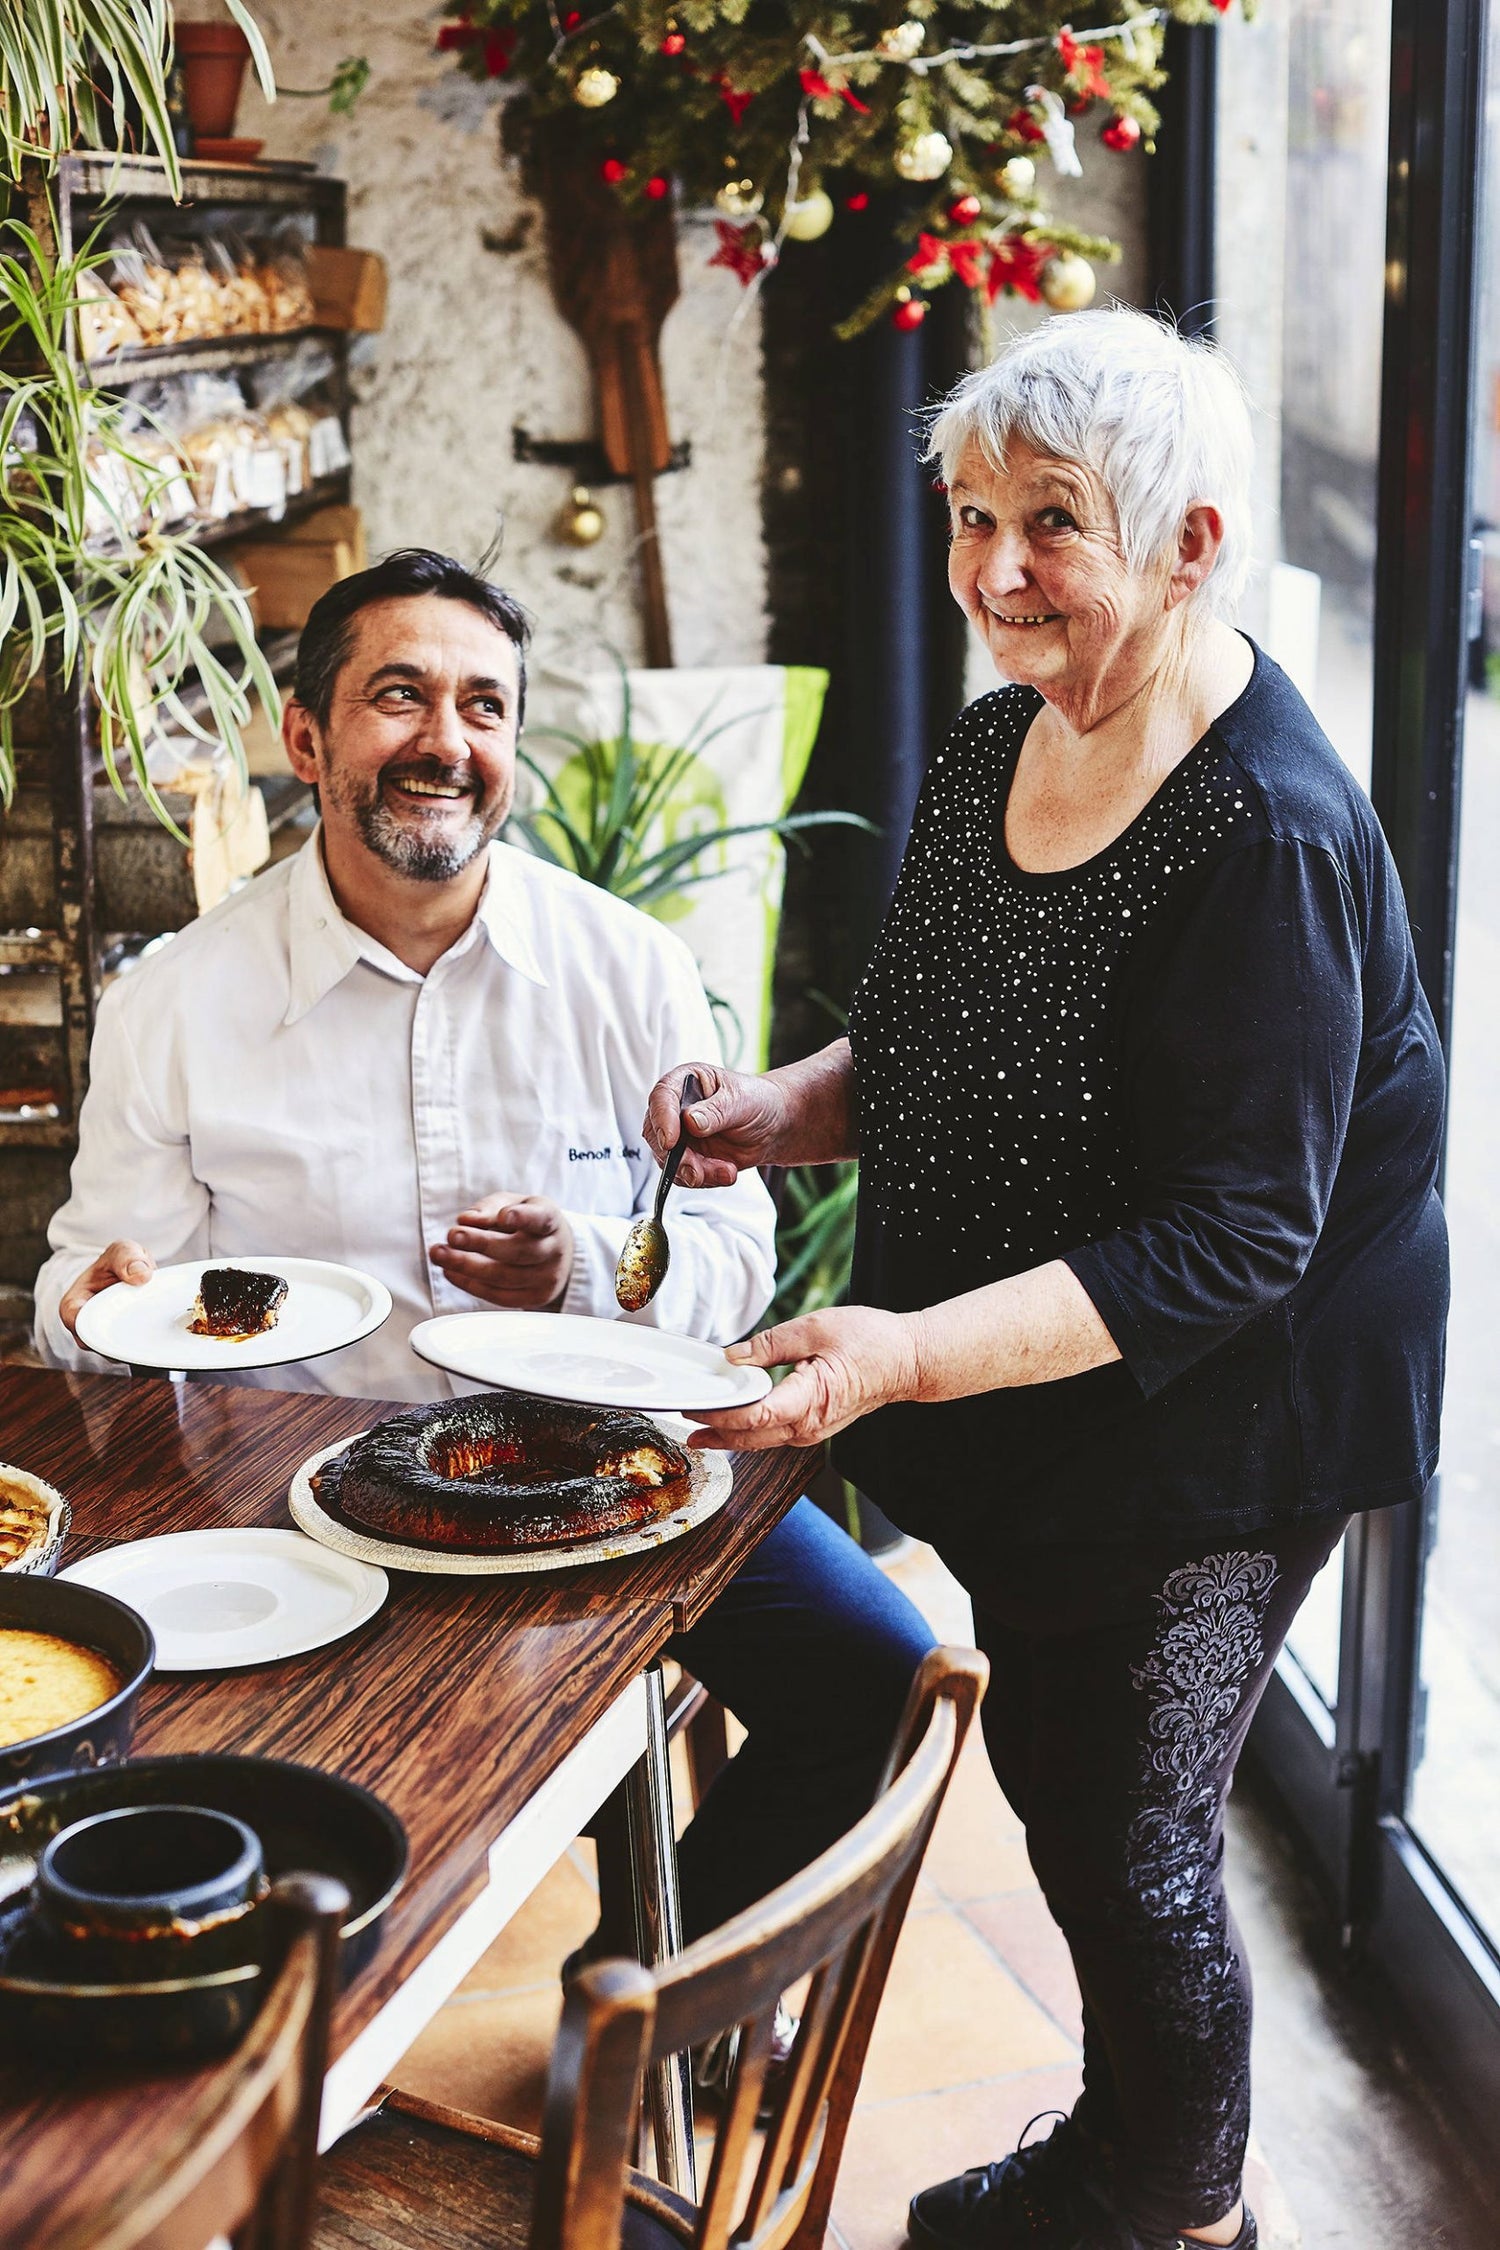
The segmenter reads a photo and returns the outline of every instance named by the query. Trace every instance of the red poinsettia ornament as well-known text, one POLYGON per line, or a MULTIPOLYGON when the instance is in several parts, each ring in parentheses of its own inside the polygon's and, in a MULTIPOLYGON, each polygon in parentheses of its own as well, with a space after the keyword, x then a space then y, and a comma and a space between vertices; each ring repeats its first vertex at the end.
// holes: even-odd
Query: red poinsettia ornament
POLYGON ((723 267, 734 273, 743 285, 747 286, 758 277, 767 262, 766 248, 759 226, 737 227, 725 221, 714 221, 719 246, 707 263, 713 267, 723 267))

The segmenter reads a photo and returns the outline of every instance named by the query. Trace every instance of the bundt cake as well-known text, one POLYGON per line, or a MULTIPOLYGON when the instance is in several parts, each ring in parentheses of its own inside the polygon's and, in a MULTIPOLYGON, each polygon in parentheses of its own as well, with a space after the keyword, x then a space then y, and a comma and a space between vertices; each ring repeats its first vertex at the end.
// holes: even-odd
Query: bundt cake
POLYGON ((321 1504, 347 1523, 415 1544, 484 1551, 514 1551, 591 1540, 653 1521, 680 1503, 689 1493, 690 1457, 640 1413, 569 1407, 521 1393, 462 1398, 404 1410, 381 1421, 318 1471, 313 1484, 321 1504))

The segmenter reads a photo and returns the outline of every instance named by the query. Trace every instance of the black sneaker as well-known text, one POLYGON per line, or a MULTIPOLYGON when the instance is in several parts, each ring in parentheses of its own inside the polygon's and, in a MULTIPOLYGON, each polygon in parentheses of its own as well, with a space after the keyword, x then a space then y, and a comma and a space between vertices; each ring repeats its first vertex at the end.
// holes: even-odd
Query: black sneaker
MULTIPOLYGON (((1117 2210, 1109 2189, 1107 2155, 1071 2118, 1063 2116, 1045 2141, 1026 2143, 1025 2132, 1015 2153, 919 2193, 909 2206, 908 2233, 915 2250, 1199 2250, 1190 2237, 1141 2233, 1117 2210)), ((1258 2229, 1247 2205, 1238 2235, 1222 2250, 1258 2250, 1258 2229)))
POLYGON ((1101 2152, 1070 2116, 1045 2111, 1026 2126, 1016 2150, 1004 2159, 983 2165, 918 2193, 908 2207, 908 2237, 915 2250, 1072 2250, 1078 2238, 1077 2213, 1086 2178, 1101 2168, 1101 2152), (1028 2143, 1026 2135, 1050 2114, 1060 2119, 1046 2139, 1028 2143))
MULTIPOLYGON (((1174 2232, 1166 2234, 1143 2231, 1119 2212, 1107 2181, 1099 2176, 1081 2179, 1070 2218, 1075 2230, 1060 2237, 1057 2250, 1203 2250, 1197 2239, 1174 2232)), ((1258 2250, 1259 2236, 1254 2214, 1245 2205, 1239 2232, 1227 2245, 1211 2246, 1211 2250, 1258 2250)))

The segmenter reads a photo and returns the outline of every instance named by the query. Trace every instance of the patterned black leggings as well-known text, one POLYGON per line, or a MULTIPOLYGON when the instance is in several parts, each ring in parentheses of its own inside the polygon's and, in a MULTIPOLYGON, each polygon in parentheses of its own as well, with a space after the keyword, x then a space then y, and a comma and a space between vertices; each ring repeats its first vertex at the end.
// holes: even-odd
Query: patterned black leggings
POLYGON ((1251 1718, 1296 1610, 1345 1526, 1325 1520, 1315 1526, 1163 1546, 1015 1550, 1003 1577, 973 1588, 977 1639, 994 1668, 982 1715, 988 1754, 1002 1789, 1024 1824, 1033 1868, 1072 1953, 1085 2006, 1084 2091, 1075 2116, 1110 2152, 1119 2207, 1141 2232, 1168 2234, 1221 2219, 1236 2203, 1249 2122, 1250 1976, 1222 1884, 1224 1803, 1251 1718))

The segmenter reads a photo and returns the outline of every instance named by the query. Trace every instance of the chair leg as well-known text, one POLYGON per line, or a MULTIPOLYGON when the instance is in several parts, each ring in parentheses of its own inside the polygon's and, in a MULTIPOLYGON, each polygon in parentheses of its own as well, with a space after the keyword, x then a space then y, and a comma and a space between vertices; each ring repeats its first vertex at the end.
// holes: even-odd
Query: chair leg
MULTIPOLYGON (((682 1951, 682 1934, 663 1679, 659 1663, 646 1669, 647 1733, 645 1754, 627 1777, 625 1788, 638 1958, 649 1967, 682 1951)), ((696 2201, 690 2055, 680 2053, 651 2067, 647 2091, 659 2175, 666 2185, 696 2201)))
POLYGON ((686 1726, 685 1744, 695 1810, 701 1805, 714 1781, 730 1760, 726 1714, 723 1706, 711 1695, 705 1695, 703 1701, 692 1714, 686 1726))

